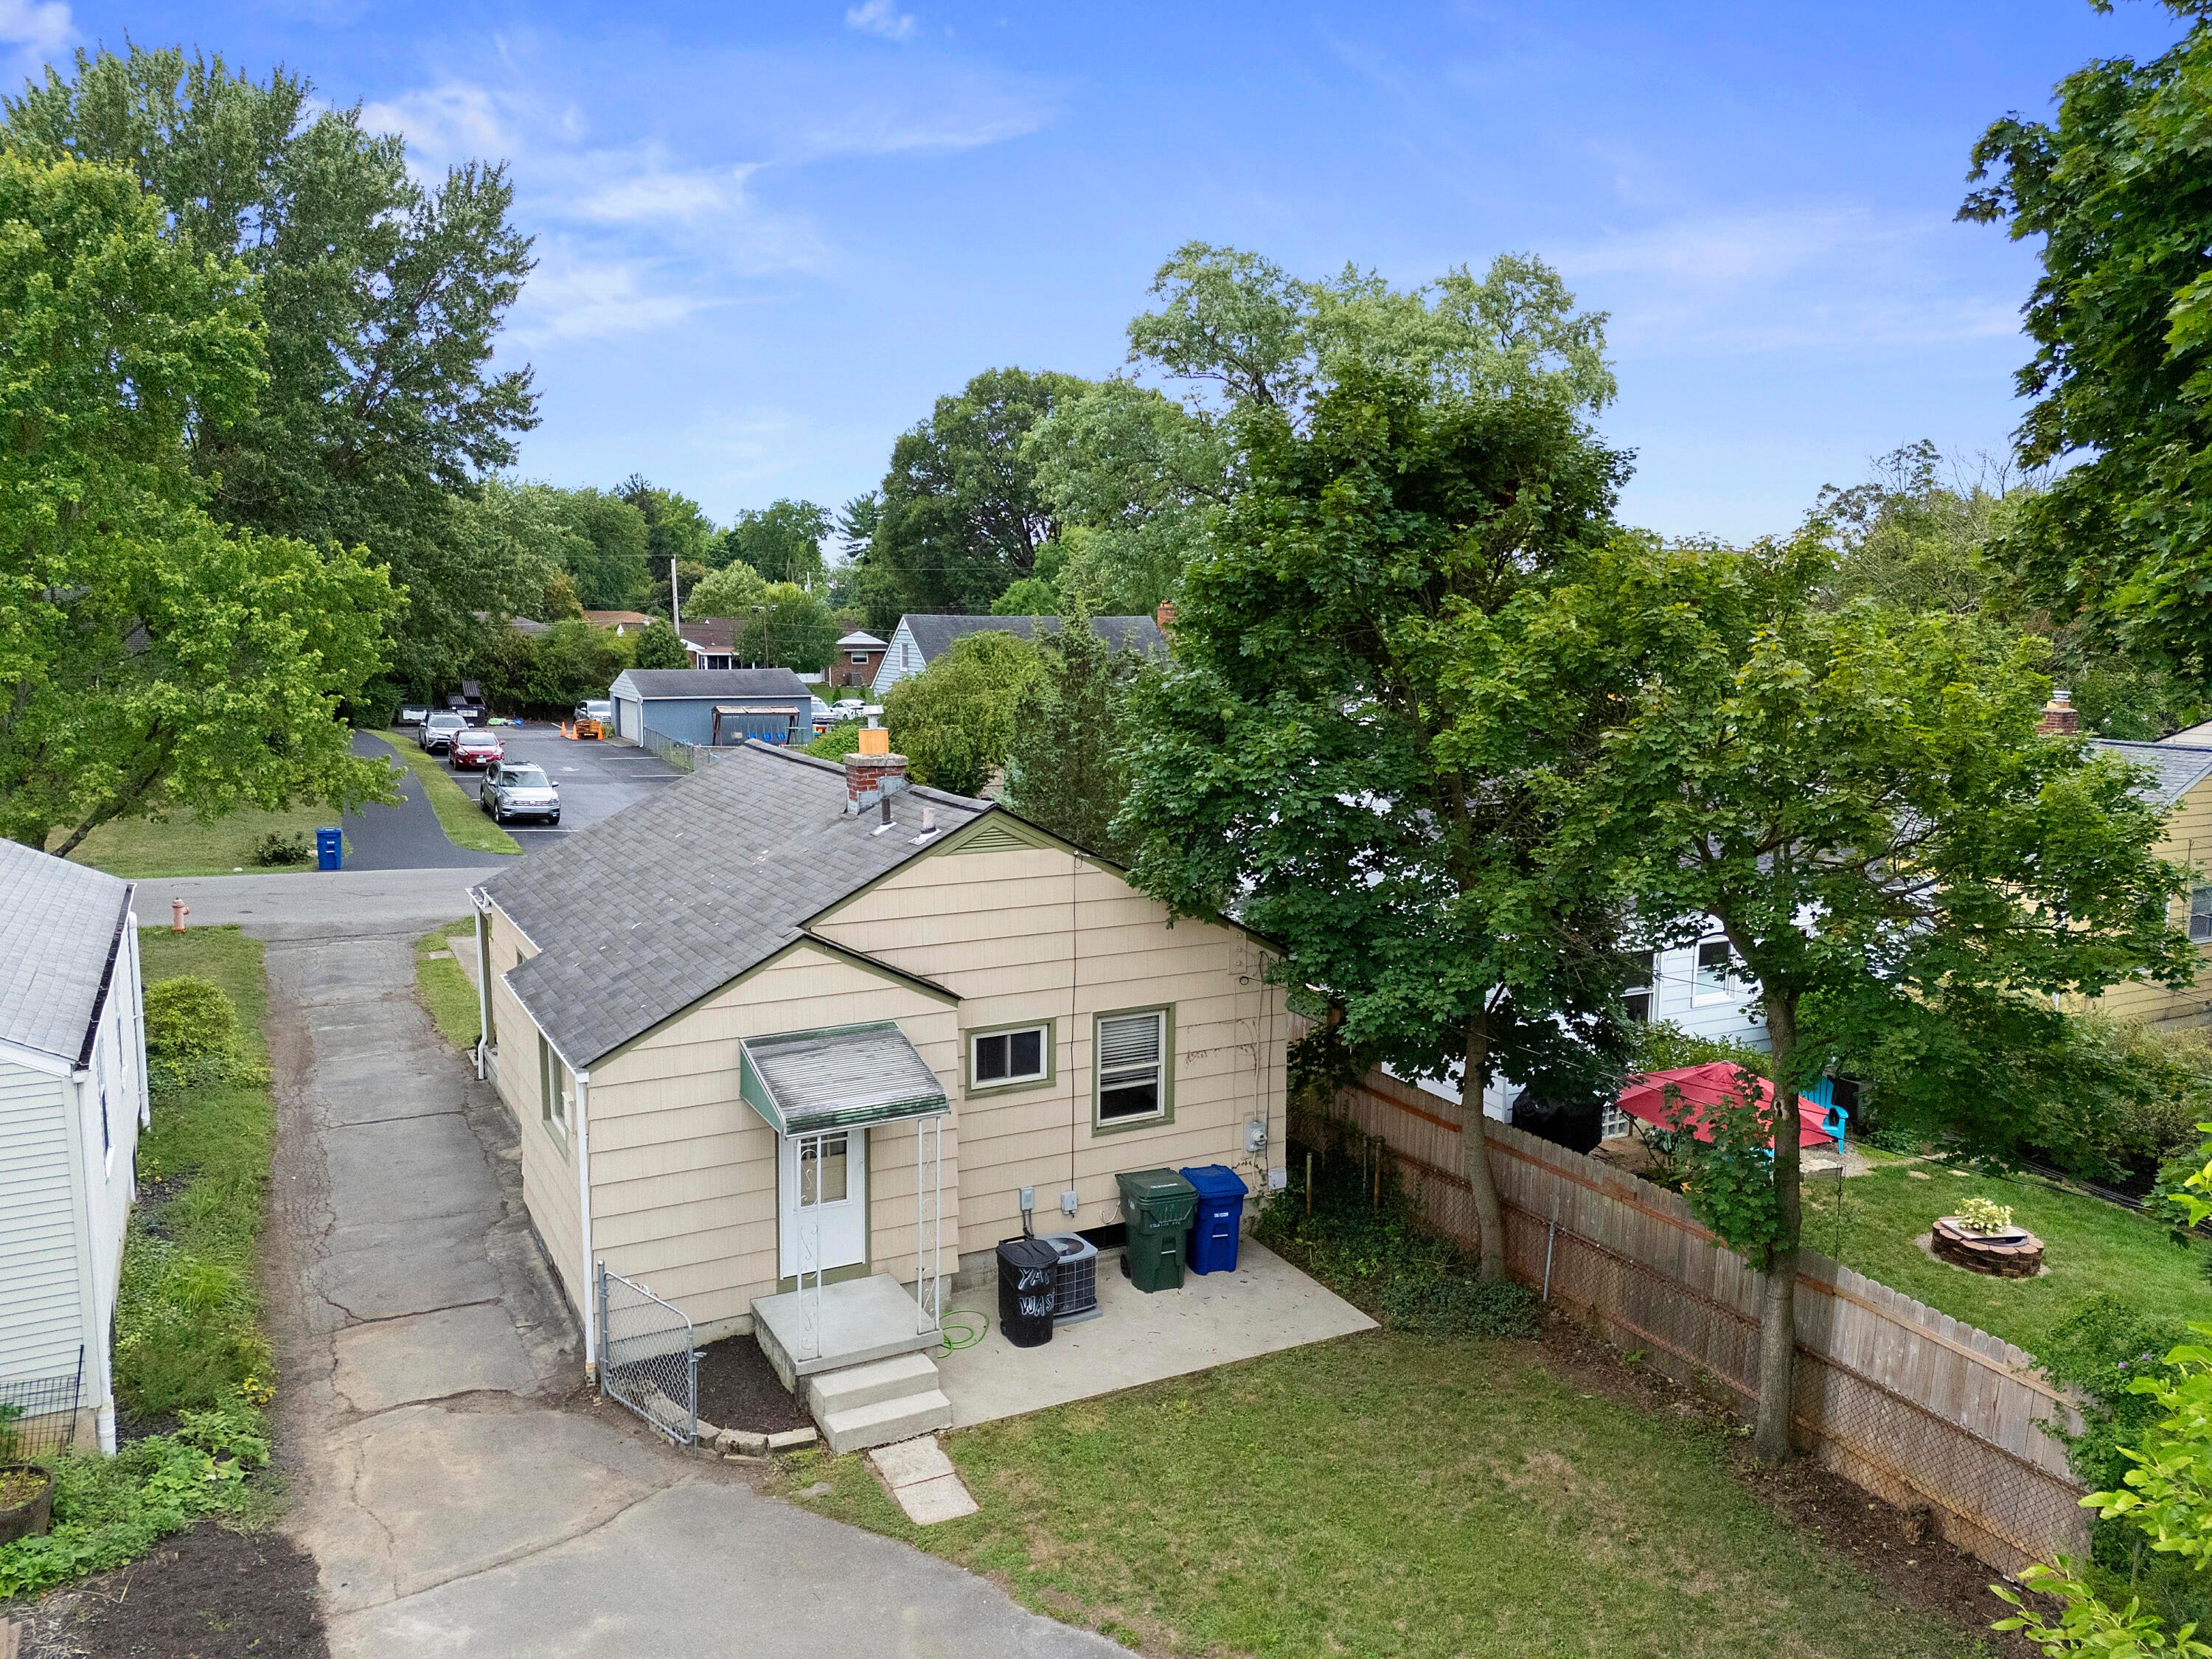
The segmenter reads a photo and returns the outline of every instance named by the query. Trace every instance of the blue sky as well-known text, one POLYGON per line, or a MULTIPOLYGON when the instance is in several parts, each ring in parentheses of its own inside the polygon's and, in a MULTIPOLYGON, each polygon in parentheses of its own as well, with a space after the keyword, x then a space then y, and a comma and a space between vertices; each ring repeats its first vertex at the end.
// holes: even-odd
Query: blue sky
POLYGON ((16 71, 91 41, 198 44, 258 71, 279 60, 407 137, 425 167, 476 155, 507 159, 540 261, 502 351, 536 367, 544 422, 524 442, 522 472, 562 483, 612 483, 634 471, 697 497, 717 518, 789 494, 834 503, 879 479, 893 438, 973 373, 996 364, 1110 373, 1158 261, 1188 238, 1249 246, 1310 275, 1356 261, 1405 284, 1514 248, 1551 259, 1589 306, 1606 310, 1622 389, 1605 428, 1639 456, 1624 515, 1668 532, 1745 538, 1794 523, 1821 483, 1858 480, 1871 456, 1923 435, 1956 451, 2002 450, 2019 414, 2010 390, 2033 255, 1996 228, 1953 223, 1973 137, 2005 110, 2044 112, 2054 82, 2089 57, 2157 51, 2179 27, 2145 0, 2100 17, 2082 0, 1937 0, 1933 3, 1291 5, 1206 3, 1005 7, 893 0, 812 5, 492 6, 465 0, 311 0, 234 4, 0 0, 0 65, 16 71))

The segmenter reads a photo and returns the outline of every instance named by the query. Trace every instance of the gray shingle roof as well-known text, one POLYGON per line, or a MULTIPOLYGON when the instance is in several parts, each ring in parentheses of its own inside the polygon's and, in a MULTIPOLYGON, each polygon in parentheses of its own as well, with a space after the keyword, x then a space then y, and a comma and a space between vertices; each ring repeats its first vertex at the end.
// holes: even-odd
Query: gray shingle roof
POLYGON ((810 690, 793 671, 780 668, 641 670, 632 668, 622 675, 642 698, 711 698, 785 696, 804 700, 810 690))
POLYGON ((0 841, 0 1038, 75 1065, 88 1061, 93 1026, 134 888, 130 883, 11 842, 0 841))
POLYGON ((848 817, 842 766, 750 742, 723 752, 702 771, 548 848, 485 884, 483 890, 540 951, 505 975, 519 999, 572 1066, 584 1067, 798 939, 813 915, 926 849, 916 843, 924 805, 933 808, 939 834, 957 830, 990 808, 984 803, 921 787, 893 795, 894 829, 877 835, 878 812, 848 817))
MULTIPOLYGON (((1003 631, 1027 640, 1040 633, 1057 633, 1064 623, 1059 617, 1016 616, 1005 617, 911 613, 901 617, 926 660, 933 660, 959 638, 978 631, 1003 631)), ((1164 640, 1153 616, 1092 617, 1091 627, 1111 651, 1130 648, 1148 655, 1164 648, 1164 640)))
POLYGON ((2151 799, 2164 806, 2172 806, 2212 769, 2212 747, 2184 746, 2170 739, 2160 743, 2100 739, 2092 739, 2088 746, 2094 751, 2111 753, 2154 773, 2154 781, 2148 792, 2151 799))

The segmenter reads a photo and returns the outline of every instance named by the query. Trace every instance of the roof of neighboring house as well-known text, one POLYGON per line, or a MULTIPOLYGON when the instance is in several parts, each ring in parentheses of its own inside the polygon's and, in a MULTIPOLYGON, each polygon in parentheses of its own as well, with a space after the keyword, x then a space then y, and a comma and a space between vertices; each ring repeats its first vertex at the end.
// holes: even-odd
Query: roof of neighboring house
POLYGON ((515 633, 526 636, 537 636, 550 634, 551 624, 525 617, 516 617, 509 619, 509 626, 515 633))
POLYGON ((2212 746, 2185 746, 2169 739, 2157 743, 2092 738, 2088 747, 2099 752, 2110 752, 2151 771, 2154 777, 2147 793, 2160 805, 2172 806, 2212 771, 2212 746))
POLYGON ((740 624, 737 619, 723 617, 704 617, 696 619, 687 618, 678 625, 677 630, 680 637, 688 642, 715 651, 727 651, 732 648, 740 624))
POLYGON ((642 613, 624 610, 594 610, 586 609, 581 613, 584 619, 598 626, 607 627, 621 624, 646 624, 653 619, 642 613))
POLYGON ((76 1066, 89 1064, 97 1018, 134 890, 133 884, 12 842, 0 841, 0 1039, 76 1066))
POLYGON ((878 649, 884 648, 887 642, 864 630, 857 630, 839 639, 836 642, 837 648, 851 650, 878 649))
POLYGON ((585 1067, 799 939, 811 919, 991 809, 986 803, 917 787, 890 795, 895 829, 880 834, 878 811, 848 817, 842 766, 751 742, 726 751, 703 770, 551 847, 482 888, 540 952, 505 975, 521 1003, 571 1066, 585 1067), (917 842, 924 805, 933 808, 938 831, 926 845, 917 842))
POLYGON ((625 681, 642 698, 709 699, 784 696, 804 700, 811 693, 793 671, 782 668, 640 670, 632 667, 618 677, 617 684, 625 681))
MULTIPOLYGON (((933 659, 962 636, 981 631, 1001 631, 1028 640, 1039 633, 1057 633, 1064 624, 1061 617, 1050 616, 985 616, 909 613, 901 619, 926 659, 933 659)), ((1090 625, 1111 650, 1131 648, 1147 654, 1164 648, 1165 641, 1153 616, 1091 617, 1090 625)))
POLYGON ((2185 728, 2171 734, 2160 741, 2165 744, 2185 746, 2199 746, 2212 744, 2212 720, 2185 728))

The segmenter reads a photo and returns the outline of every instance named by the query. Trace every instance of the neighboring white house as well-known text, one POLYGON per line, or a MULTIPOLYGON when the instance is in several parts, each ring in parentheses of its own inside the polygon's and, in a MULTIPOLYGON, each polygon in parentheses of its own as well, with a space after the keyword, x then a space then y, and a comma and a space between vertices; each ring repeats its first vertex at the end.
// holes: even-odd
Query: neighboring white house
POLYGON ((0 1401, 23 1409, 20 1428, 37 1444, 64 1432, 111 1452, 116 1448, 111 1343, 124 1234, 135 1195, 135 1146, 148 1110, 140 961, 131 884, 9 842, 0 841, 0 1401))
MULTIPOLYGON (((921 672, 963 636, 981 631, 1006 632, 1024 639, 1059 631, 1063 620, 1057 617, 1018 616, 986 616, 910 613, 902 616, 884 653, 871 686, 871 695, 878 701, 901 680, 921 672)), ((1132 649, 1148 655, 1164 648, 1164 635, 1156 616, 1091 617, 1090 625, 1111 650, 1132 649)))

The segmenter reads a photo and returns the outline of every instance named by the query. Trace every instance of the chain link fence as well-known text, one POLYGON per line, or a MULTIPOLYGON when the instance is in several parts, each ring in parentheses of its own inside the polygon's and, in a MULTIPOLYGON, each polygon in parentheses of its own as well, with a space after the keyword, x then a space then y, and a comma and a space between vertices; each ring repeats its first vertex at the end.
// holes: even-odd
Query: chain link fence
MULTIPOLYGON (((2087 1549, 2087 1521, 2059 1432, 2079 1431, 2075 1404, 2040 1375, 2031 1355, 1807 1249, 1801 1251, 1793 1413, 1802 1449, 1869 1492, 1926 1519, 1930 1528, 2004 1571, 2087 1549)), ((1757 1395, 1759 1276, 1697 1223, 1681 1198, 1588 1158, 1495 1122, 1486 1126, 1504 1212, 1508 1273, 1654 1364, 1686 1380, 1717 1382, 1747 1414, 1757 1395)), ((1461 1105, 1379 1073, 1341 1091, 1327 1114, 1293 1116, 1291 1138, 1356 1161, 1379 1194, 1387 1170, 1426 1225, 1472 1248, 1480 1233, 1461 1161, 1461 1105)))
POLYGON ((82 1387, 83 1348, 80 1347, 75 1370, 46 1377, 0 1379, 0 1464, 33 1460, 67 1450, 75 1442, 82 1387))
POLYGON ((652 1294, 645 1286, 615 1273, 598 1263, 598 1378, 602 1393, 623 1404, 679 1445, 694 1443, 697 1435, 697 1358, 691 1322, 681 1310, 652 1294))

